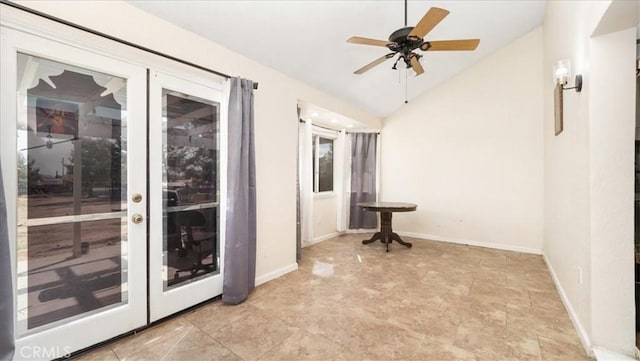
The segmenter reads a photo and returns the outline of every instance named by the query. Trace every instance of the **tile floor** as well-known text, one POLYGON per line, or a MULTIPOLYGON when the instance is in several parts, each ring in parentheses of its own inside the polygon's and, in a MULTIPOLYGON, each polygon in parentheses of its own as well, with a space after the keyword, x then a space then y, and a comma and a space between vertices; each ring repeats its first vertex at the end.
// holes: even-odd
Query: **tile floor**
POLYGON ((409 249, 393 243, 387 254, 382 243, 363 245, 359 242, 367 236, 351 234, 335 238, 303 249, 303 260, 296 271, 256 288, 245 303, 237 306, 227 306, 214 302, 81 356, 81 360, 341 360, 479 360, 588 360, 541 256, 406 238, 415 245, 409 249))

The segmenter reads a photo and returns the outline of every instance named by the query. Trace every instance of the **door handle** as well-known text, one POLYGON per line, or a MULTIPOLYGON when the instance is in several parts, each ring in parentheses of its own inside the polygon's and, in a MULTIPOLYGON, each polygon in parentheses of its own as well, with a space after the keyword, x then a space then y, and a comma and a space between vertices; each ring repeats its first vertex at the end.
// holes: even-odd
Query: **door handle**
POLYGON ((136 193, 132 195, 132 201, 136 203, 138 203, 142 201, 142 195, 138 193, 136 193))
POLYGON ((132 217, 132 219, 133 223, 138 224, 143 222, 144 218, 142 215, 138 214, 134 214, 132 217))

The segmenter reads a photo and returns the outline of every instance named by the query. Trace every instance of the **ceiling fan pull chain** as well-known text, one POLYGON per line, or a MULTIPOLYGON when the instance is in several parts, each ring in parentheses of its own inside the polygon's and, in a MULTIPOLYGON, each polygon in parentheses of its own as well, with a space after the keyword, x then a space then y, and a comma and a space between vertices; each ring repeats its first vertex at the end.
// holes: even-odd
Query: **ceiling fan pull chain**
POLYGON ((409 71, 405 70, 405 99, 404 103, 407 104, 408 102, 408 78, 407 74, 408 72, 409 71))

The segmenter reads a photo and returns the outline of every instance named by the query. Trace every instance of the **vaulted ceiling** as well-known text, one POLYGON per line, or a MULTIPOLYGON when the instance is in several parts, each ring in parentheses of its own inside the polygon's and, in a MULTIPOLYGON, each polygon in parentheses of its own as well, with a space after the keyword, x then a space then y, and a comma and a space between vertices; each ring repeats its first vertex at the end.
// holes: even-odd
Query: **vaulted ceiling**
POLYGON ((394 61, 389 60, 361 75, 354 75, 354 71, 389 52, 385 47, 350 44, 346 42, 351 35, 386 40, 392 32, 404 26, 404 0, 385 1, 380 0, 322 1, 301 0, 275 1, 167 1, 136 0, 130 2, 141 9, 203 36, 234 51, 328 93, 349 101, 358 107, 378 117, 386 117, 404 105, 405 95, 409 101, 432 88, 538 26, 542 23, 545 2, 524 0, 474 1, 434 1, 414 0, 408 1, 408 26, 415 26, 430 7, 446 8, 450 12, 424 39, 437 40, 480 38, 480 44, 475 51, 437 52, 425 52, 421 62, 425 72, 418 77, 398 64, 398 70, 391 70, 394 61))

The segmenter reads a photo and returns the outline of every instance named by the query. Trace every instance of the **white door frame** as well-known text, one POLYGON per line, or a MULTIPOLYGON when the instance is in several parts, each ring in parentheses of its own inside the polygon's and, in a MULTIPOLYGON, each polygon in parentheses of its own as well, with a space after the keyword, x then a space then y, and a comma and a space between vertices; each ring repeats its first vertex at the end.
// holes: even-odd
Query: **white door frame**
MULTIPOLYGON (((7 211, 11 252, 14 301, 18 300, 18 288, 26 286, 17 277, 16 247, 17 235, 17 163, 15 154, 17 150, 17 98, 15 89, 17 85, 16 67, 17 51, 113 75, 127 79, 127 108, 126 115, 128 152, 127 165, 127 199, 130 200, 133 193, 146 194, 146 178, 135 174, 140 164, 146 164, 145 136, 141 140, 138 135, 146 133, 146 104, 144 97, 146 86, 146 73, 144 68, 78 48, 11 29, 2 26, 0 30, 1 61, 0 76, 3 91, 0 103, 1 112, 0 125, 2 134, 0 146, 7 204, 11 205, 7 211)), ((18 323, 14 320, 16 335, 16 359, 33 357, 34 346, 49 351, 47 357, 61 357, 73 352, 142 326, 146 324, 146 219, 136 225, 130 220, 134 213, 146 214, 146 198, 139 203, 127 202, 127 238, 121 242, 125 247, 127 268, 122 275, 128 279, 122 290, 128 294, 126 303, 90 313, 87 317, 76 318, 42 327, 37 333, 25 333, 18 329, 18 323)))

